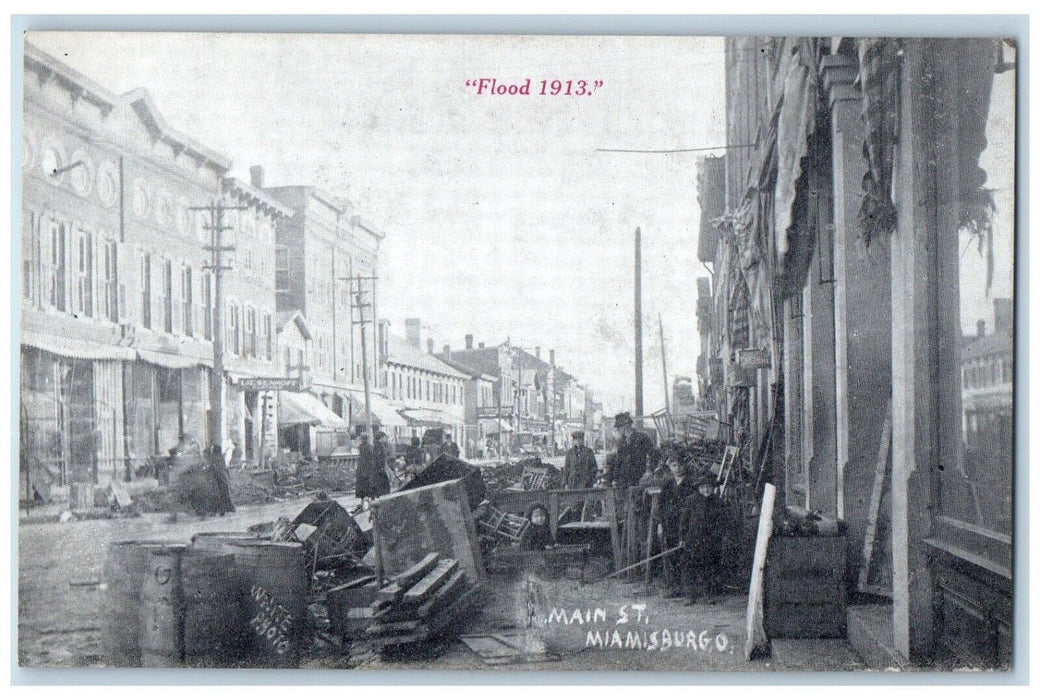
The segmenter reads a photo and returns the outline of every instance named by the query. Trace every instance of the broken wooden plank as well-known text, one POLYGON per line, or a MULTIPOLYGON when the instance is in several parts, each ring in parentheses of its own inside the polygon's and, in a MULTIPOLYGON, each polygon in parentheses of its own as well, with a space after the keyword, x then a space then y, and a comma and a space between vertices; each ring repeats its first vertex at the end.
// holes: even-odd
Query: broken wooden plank
POLYGON ((406 621, 425 620, 442 608, 452 603, 461 591, 466 580, 465 571, 458 570, 424 602, 417 608, 413 605, 407 605, 391 606, 381 609, 375 616, 380 623, 385 623, 406 621))
POLYGON ((406 604, 417 604, 425 601, 453 574, 458 567, 458 562, 453 559, 446 559, 438 563, 436 567, 409 589, 404 595, 402 600, 406 604))
POLYGON ((892 415, 891 398, 886 405, 886 410, 875 468, 875 475, 868 512, 868 520, 863 547, 858 580, 858 590, 864 593, 867 589, 877 530, 885 484, 885 477, 888 471, 889 457, 892 432, 892 415))
POLYGON ((771 532, 776 490, 773 484, 766 483, 764 490, 755 547, 747 607, 746 628, 745 660, 750 661, 754 651, 768 643, 764 627, 763 588, 763 575, 771 532))
POLYGON ((401 587, 398 583, 394 582, 379 590, 377 594, 377 601, 391 603, 398 601, 401 597, 406 589, 401 587))
POLYGON ((426 619, 443 607, 449 605, 457 596, 461 592, 466 581, 465 571, 459 570, 437 591, 435 595, 420 606, 415 614, 420 619, 426 619))
POLYGON ((465 610, 471 605, 477 603, 477 595, 481 589, 478 584, 464 592, 447 607, 440 612, 435 614, 426 624, 431 634, 439 634, 458 621, 465 610))
POLYGON ((440 555, 436 552, 432 552, 414 565, 404 572, 394 577, 394 581, 405 591, 415 583, 427 575, 437 564, 440 559, 440 555))

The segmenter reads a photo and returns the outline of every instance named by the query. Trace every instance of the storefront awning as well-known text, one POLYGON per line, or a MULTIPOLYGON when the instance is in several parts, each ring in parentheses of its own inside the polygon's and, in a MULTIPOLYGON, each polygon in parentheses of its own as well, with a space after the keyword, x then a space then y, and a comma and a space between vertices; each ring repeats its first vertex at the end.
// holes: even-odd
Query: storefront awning
POLYGON ((173 369, 184 369, 202 366, 212 367, 212 359, 202 359, 195 357, 171 353, 161 352, 139 348, 136 351, 137 357, 143 361, 166 368, 173 369))
POLYGON ((483 418, 479 420, 481 429, 487 434, 493 434, 509 432, 514 432, 512 427, 506 420, 492 418, 490 419, 483 418))
POLYGON ((20 339, 21 345, 30 346, 61 357, 91 360, 136 360, 136 353, 133 349, 115 345, 111 345, 53 335, 44 335, 29 331, 23 331, 20 339))
POLYGON ((321 426, 331 429, 346 429, 348 424, 312 394, 280 391, 278 405, 278 416, 279 424, 283 426, 304 424, 321 426))
POLYGON ((400 412, 407 420, 409 425, 434 426, 453 426, 465 424, 463 420, 457 417, 440 410, 424 408, 417 408, 413 409, 404 409, 400 412))
MULTIPOLYGON (((375 423, 384 428, 393 427, 406 427, 410 424, 400 415, 395 407, 379 394, 371 393, 369 397, 370 408, 375 423)), ((365 400, 363 395, 350 394, 349 398, 351 402, 355 424, 367 424, 365 409, 365 400)))

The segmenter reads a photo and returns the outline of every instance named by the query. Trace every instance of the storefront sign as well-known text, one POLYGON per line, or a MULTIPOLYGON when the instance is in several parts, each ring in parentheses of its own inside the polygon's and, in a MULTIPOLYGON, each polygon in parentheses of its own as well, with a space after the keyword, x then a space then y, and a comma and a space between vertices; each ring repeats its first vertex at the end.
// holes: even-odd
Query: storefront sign
POLYGON ((238 380, 237 387, 243 390, 270 391, 288 391, 297 392, 301 391, 301 383, 299 378, 273 377, 243 377, 238 380))
POLYGON ((738 364, 745 369, 752 369, 767 368, 771 367, 771 357, 768 348, 760 348, 758 349, 741 349, 737 351, 738 364))

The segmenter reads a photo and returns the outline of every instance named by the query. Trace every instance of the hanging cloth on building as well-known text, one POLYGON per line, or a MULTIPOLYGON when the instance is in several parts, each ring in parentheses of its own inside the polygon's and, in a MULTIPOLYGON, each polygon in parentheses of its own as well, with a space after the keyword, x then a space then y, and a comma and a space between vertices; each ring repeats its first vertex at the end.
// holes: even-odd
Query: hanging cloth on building
POLYGON ((804 41, 799 44, 797 54, 788 62, 777 126, 777 176, 775 202, 775 238, 777 259, 782 261, 790 247, 788 237, 794 220, 793 212, 797 191, 797 186, 802 174, 802 162, 808 152, 808 138, 814 129, 818 90, 815 73, 807 66, 812 57, 809 42, 804 41))
POLYGON ((862 115, 866 135, 862 152, 869 166, 862 182, 863 197, 859 212, 859 218, 864 243, 869 246, 872 239, 879 235, 893 232, 896 225, 896 210, 892 198, 893 158, 898 126, 898 93, 902 46, 898 39, 864 39, 859 43, 860 83, 862 95, 862 115))
POLYGON ((977 239, 980 254, 984 254, 986 265, 986 290, 991 288, 993 273, 993 243, 992 216, 995 206, 992 190, 985 187, 987 176, 985 171, 979 167, 979 158, 987 146, 986 129, 1000 39, 958 39, 940 43, 938 60, 957 67, 953 74, 955 99, 937 99, 939 104, 952 104, 956 109, 956 123, 958 143, 959 229, 968 231, 977 239))

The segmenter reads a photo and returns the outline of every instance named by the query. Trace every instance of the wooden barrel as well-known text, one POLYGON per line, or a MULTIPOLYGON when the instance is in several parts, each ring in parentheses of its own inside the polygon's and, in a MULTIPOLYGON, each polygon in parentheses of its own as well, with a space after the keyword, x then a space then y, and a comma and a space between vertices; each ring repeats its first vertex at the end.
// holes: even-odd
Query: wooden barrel
POLYGON ((181 564, 186 545, 176 545, 148 551, 146 567, 141 590, 140 625, 141 665, 145 667, 177 667, 183 663, 183 611, 184 605, 181 564))
POLYGON ((184 660, 186 665, 207 667, 229 665, 240 659, 242 655, 240 647, 245 628, 240 598, 235 583, 234 555, 198 550, 189 547, 181 559, 181 576, 184 599, 184 660))
POLYGON ((102 578, 101 633, 103 654, 109 665, 117 667, 141 667, 140 614, 142 585, 150 563, 150 551, 166 549, 178 544, 170 541, 122 541, 109 544, 102 578))
POLYGON ((247 626, 248 644, 252 657, 258 665, 284 668, 298 665, 305 624, 306 604, 309 581, 302 544, 251 540, 239 540, 227 544, 235 558, 236 575, 245 592, 243 611, 247 626))

